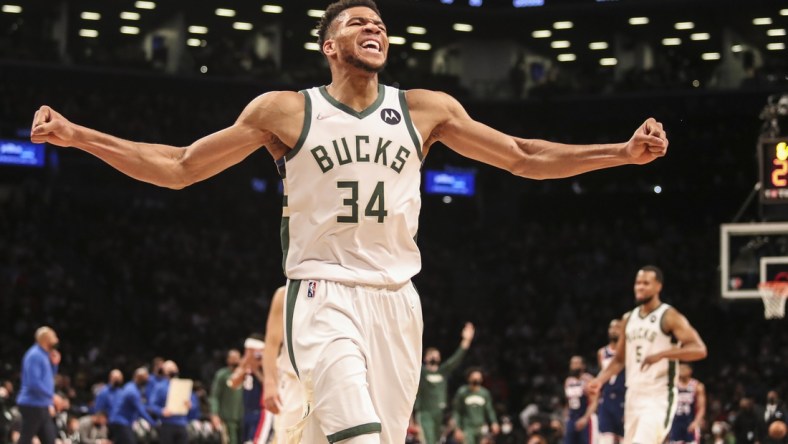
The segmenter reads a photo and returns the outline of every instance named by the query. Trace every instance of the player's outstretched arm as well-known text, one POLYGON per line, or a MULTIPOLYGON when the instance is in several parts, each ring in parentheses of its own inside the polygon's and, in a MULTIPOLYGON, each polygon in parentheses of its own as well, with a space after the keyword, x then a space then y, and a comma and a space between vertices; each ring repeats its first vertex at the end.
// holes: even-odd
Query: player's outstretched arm
POLYGON ((278 376, 277 359, 283 342, 284 332, 284 311, 285 287, 279 287, 273 296, 269 311, 266 327, 265 341, 266 345, 263 352, 264 386, 264 405, 266 409, 275 414, 279 413, 281 404, 281 400, 278 391, 279 385, 278 376))
POLYGON ((258 148, 275 140, 278 135, 273 129, 287 127, 283 122, 303 113, 303 95, 293 92, 272 92, 257 97, 244 110, 232 126, 202 138, 187 147, 178 147, 129 141, 75 124, 48 106, 42 106, 34 115, 31 131, 31 140, 36 143, 48 143, 63 147, 75 147, 93 154, 120 171, 138 180, 169 188, 179 189, 210 177, 241 161, 258 148))
POLYGON ((629 164, 644 164, 666 155, 668 143, 662 124, 651 118, 645 121, 627 142, 612 144, 584 145, 568 145, 541 140, 517 138, 503 133, 472 119, 458 101, 446 94, 427 90, 409 90, 406 96, 413 120, 423 135, 427 134, 425 146, 429 147, 432 143, 440 141, 461 155, 501 168, 519 176, 538 179, 562 178, 600 169, 629 164))

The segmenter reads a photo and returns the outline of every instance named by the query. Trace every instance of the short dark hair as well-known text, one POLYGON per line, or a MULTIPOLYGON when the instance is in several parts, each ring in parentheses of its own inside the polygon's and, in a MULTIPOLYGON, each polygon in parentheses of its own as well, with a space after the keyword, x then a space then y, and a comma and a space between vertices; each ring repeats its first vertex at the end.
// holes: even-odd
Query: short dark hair
POLYGON ((347 9, 355 7, 366 7, 372 9, 379 17, 380 15, 379 9, 373 0, 339 0, 329 5, 316 27, 318 36, 318 45, 320 46, 320 50, 322 53, 322 47, 332 23, 337 16, 342 12, 347 9))
POLYGON ((475 366, 467 369, 465 373, 466 380, 470 377, 472 373, 477 372, 479 372, 484 378, 484 374, 481 368, 482 367, 475 366))
POLYGON ((652 265, 647 265, 642 267, 641 267, 640 271, 653 272, 655 275, 656 280, 661 283, 665 282, 664 281, 664 276, 662 270, 656 266, 652 265))
POLYGON ((258 340, 263 341, 265 340, 265 335, 261 333, 256 332, 251 334, 247 337, 249 338, 258 340))

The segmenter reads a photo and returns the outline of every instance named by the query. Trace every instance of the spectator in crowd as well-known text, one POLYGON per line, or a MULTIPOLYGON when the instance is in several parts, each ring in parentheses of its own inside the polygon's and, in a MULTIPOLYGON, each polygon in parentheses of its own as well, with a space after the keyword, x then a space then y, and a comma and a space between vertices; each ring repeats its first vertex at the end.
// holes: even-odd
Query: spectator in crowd
POLYGON ((110 371, 108 382, 99 392, 96 396, 94 407, 94 412, 104 412, 105 416, 109 414, 111 411, 118 394, 122 388, 124 379, 122 372, 118 369, 114 369, 110 371))
POLYGON ((785 407, 782 403, 779 394, 776 390, 770 390, 767 394, 767 401, 766 406, 764 409, 764 421, 767 427, 772 422, 777 420, 786 421, 786 414, 785 407))
POLYGON ((264 381, 263 366, 264 335, 259 333, 253 333, 244 342, 244 354, 239 365, 233 372, 228 382, 229 388, 236 389, 241 388, 243 403, 242 442, 266 442, 273 425, 273 416, 263 408, 263 385, 264 381))
POLYGON ((218 370, 215 375, 212 384, 210 393, 211 415, 211 421, 216 429, 223 429, 229 444, 239 444, 240 436, 240 423, 243 417, 243 395, 241 390, 230 388, 230 378, 233 373, 240 365, 241 355, 238 350, 232 349, 227 354, 226 362, 227 366, 218 370))
POLYGON ((29 348, 22 361, 22 371, 20 392, 17 398, 17 402, 22 418, 22 429, 18 444, 30 444, 36 435, 42 444, 54 444, 56 431, 52 418, 55 413, 54 377, 61 359, 60 353, 56 350, 59 340, 57 334, 52 328, 44 326, 36 330, 35 337, 36 343, 29 348))
POLYGON ((424 354, 424 365, 422 366, 419 386, 414 408, 417 422, 421 428, 426 444, 437 444, 444 418, 448 397, 448 379, 452 372, 458 367, 469 348, 475 333, 473 323, 466 323, 461 334, 461 342, 458 348, 445 362, 441 363, 441 355, 439 349, 432 347, 427 348, 424 354))
POLYGON ((97 411, 91 415, 86 415, 79 418, 79 424, 78 428, 80 441, 81 444, 111 444, 108 438, 107 415, 104 411, 97 411))
POLYGON ((166 378, 163 367, 163 363, 165 362, 164 358, 160 356, 155 356, 151 362, 151 367, 149 371, 149 379, 145 389, 145 401, 149 402, 154 391, 159 382, 160 382, 166 378))
POLYGON ((754 399, 750 396, 744 396, 739 403, 739 409, 735 416, 732 426, 732 430, 737 444, 754 443, 760 443, 763 437, 765 424, 763 410, 761 407, 756 405, 754 399))
POLYGON ((151 425, 155 424, 142 402, 142 395, 148 382, 149 374, 147 368, 141 367, 134 371, 133 379, 124 385, 117 397, 116 401, 108 418, 110 434, 112 438, 113 444, 137 444, 137 439, 131 427, 137 419, 141 417, 151 425))
POLYGON ((167 360, 162 364, 162 376, 152 394, 149 404, 149 410, 161 419, 161 424, 159 427, 159 438, 161 444, 187 444, 188 440, 187 428, 189 421, 199 419, 200 415, 199 406, 199 401, 193 391, 183 407, 187 414, 176 413, 169 410, 166 405, 171 379, 179 377, 179 370, 175 361, 167 360))
POLYGON ((459 388, 455 395, 453 402, 453 417, 457 427, 455 434, 456 439, 467 444, 479 444, 483 434, 483 429, 488 427, 495 436, 500 432, 496 414, 493 408, 492 397, 487 389, 482 386, 483 378, 482 371, 478 368, 470 368, 467 372, 467 384, 459 388))
POLYGON ((728 423, 724 421, 715 421, 711 427, 711 434, 706 441, 706 444, 736 444, 736 440, 734 435, 730 431, 730 427, 728 423))
POLYGON ((514 425, 510 416, 506 415, 500 417, 500 433, 495 438, 495 444, 521 444, 525 442, 525 436, 522 430, 514 425))
POLYGON ((79 431, 79 418, 72 415, 67 415, 64 427, 58 430, 56 442, 58 444, 81 444, 81 439, 79 431))

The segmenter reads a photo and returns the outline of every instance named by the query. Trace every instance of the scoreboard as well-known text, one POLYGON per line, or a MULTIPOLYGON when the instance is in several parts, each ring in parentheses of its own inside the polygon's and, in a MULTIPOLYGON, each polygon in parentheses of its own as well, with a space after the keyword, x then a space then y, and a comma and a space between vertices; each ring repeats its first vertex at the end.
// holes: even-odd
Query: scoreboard
POLYGON ((761 186, 760 191, 760 202, 763 204, 783 204, 788 203, 788 138, 772 139, 767 139, 761 138, 758 143, 759 173, 759 178, 761 186))

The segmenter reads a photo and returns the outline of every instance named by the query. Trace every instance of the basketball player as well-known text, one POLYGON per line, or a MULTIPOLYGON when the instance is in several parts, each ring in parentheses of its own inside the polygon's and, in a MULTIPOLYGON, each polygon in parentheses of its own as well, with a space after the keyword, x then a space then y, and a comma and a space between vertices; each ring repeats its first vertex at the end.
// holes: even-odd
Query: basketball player
POLYGON ((693 369, 689 363, 681 363, 679 367, 678 396, 678 403, 676 412, 670 434, 670 443, 682 444, 697 443, 700 438, 700 430, 706 411, 706 403, 705 386, 696 379, 692 378, 692 373, 693 369))
POLYGON ((272 415, 263 408, 263 384, 264 380, 263 353, 265 348, 264 335, 257 333, 252 333, 244 342, 244 355, 239 365, 233 372, 227 382, 228 387, 232 389, 242 388, 243 407, 242 442, 258 444, 267 443, 273 424, 272 415))
POLYGON ((585 359, 581 356, 572 356, 570 360, 569 375, 565 381, 564 388, 567 404, 567 411, 564 444, 592 444, 593 416, 596 410, 598 397, 589 397, 586 390, 586 385, 594 377, 586 371, 585 359))
MULTIPOLYGON (((626 390, 624 372, 620 370, 618 374, 612 376, 608 382, 602 387, 597 410, 599 437, 599 444, 614 444, 620 442, 624 434, 624 398, 626 390)), ((609 343, 598 350, 598 364, 600 369, 605 369, 610 363, 615 355, 616 345, 621 335, 621 322, 618 318, 609 322, 608 333, 609 343)))
POLYGON ((654 266, 645 266, 637 272, 634 288, 636 308, 624 317, 624 334, 619 338, 613 360, 589 385, 589 392, 596 395, 604 383, 625 368, 626 372, 626 384, 624 442, 628 444, 662 444, 668 435, 676 408, 678 394, 676 387, 678 360, 695 361, 705 358, 707 354, 706 346, 696 331, 679 311, 659 299, 664 279, 662 271, 654 266))
POLYGON ((283 340, 284 332, 283 317, 285 304, 285 287, 279 287, 273 296, 268 315, 265 340, 266 344, 263 354, 264 382, 264 407, 275 415, 274 422, 274 443, 279 444, 285 444, 287 436, 286 430, 296 424, 302 418, 305 402, 303 390, 290 361, 283 340))
POLYGON ((389 45, 386 29, 373 0, 343 0, 329 5, 317 29, 318 42, 331 70, 331 84, 298 92, 284 91, 266 93, 252 100, 233 125, 183 147, 127 141, 74 124, 48 106, 42 106, 33 117, 31 141, 79 148, 96 156, 133 178, 176 190, 214 176, 265 145, 282 174, 284 192, 282 220, 283 267, 288 280, 285 316, 285 336, 289 358, 308 395, 309 414, 302 424, 305 442, 403 443, 419 381, 421 352, 422 318, 419 297, 410 280, 421 268, 420 254, 415 240, 420 208, 420 173, 423 160, 432 145, 439 141, 459 154, 525 177, 541 179, 565 177, 618 165, 645 164, 665 155, 669 144, 661 124, 653 119, 646 120, 626 143, 579 146, 509 136, 472 119, 456 100, 445 94, 427 90, 401 91, 378 83, 378 74, 385 66, 389 45))

